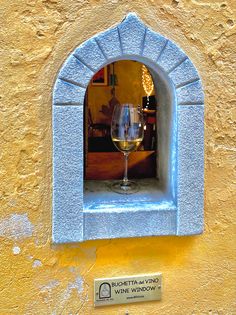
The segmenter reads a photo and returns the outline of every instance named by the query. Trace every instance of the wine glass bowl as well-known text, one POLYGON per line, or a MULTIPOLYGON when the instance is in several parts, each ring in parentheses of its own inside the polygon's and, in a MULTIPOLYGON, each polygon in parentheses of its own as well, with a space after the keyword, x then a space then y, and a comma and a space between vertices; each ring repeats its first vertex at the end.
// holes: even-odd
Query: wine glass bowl
POLYGON ((124 154, 125 166, 124 176, 122 181, 118 183, 112 184, 112 190, 118 193, 125 194, 130 194, 134 193, 138 191, 138 187, 137 183, 132 181, 128 180, 128 160, 129 154, 137 149, 141 143, 143 139, 144 133, 144 128, 143 117, 142 112, 139 106, 135 106, 132 104, 117 104, 114 109, 112 117, 111 128, 111 137, 114 144, 117 148, 120 151, 124 154))

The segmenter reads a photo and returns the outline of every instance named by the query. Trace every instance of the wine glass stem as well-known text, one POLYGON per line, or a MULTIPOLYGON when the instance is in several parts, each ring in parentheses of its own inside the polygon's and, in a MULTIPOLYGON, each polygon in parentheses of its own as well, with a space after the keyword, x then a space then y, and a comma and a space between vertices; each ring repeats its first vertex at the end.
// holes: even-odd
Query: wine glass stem
POLYGON ((123 185, 127 185, 128 183, 128 161, 129 153, 125 152, 124 155, 125 165, 124 174, 123 181, 123 185))

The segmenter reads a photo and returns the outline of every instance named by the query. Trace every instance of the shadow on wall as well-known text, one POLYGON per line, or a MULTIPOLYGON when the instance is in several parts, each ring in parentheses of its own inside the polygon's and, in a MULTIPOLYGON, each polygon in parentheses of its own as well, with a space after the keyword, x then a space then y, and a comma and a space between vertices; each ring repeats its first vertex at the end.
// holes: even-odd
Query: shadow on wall
POLYGON ((170 265, 182 264, 187 260, 188 250, 193 251, 195 242, 198 241, 201 236, 188 236, 179 238, 171 236, 157 236, 159 237, 130 238, 127 246, 127 239, 98 240, 92 241, 87 241, 83 243, 77 244, 58 245, 52 246, 58 256, 58 263, 62 266, 69 266, 80 263, 82 259, 95 258, 98 263, 100 258, 103 265, 111 265, 111 257, 115 265, 119 261, 125 263, 127 260, 130 264, 130 258, 132 258, 136 261, 138 260, 155 259, 156 262, 160 262, 170 265))

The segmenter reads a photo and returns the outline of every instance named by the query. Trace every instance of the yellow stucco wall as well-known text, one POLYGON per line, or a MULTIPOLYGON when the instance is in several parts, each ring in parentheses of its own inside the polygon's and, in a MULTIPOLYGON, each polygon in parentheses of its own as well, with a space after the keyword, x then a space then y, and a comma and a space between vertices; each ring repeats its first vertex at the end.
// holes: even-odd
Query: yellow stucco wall
POLYGON ((0 278, 0 314, 104 314, 134 314, 195 315, 236 314, 235 297, 235 234, 233 228, 235 216, 235 130, 236 106, 234 81, 235 73, 235 47, 236 35, 235 18, 236 2, 232 0, 119 0, 102 1, 96 0, 1 0, 2 16, 0 20, 1 66, 0 113, 1 173, 0 255, 1 259, 0 278), (204 84, 206 97, 205 136, 205 231, 203 235, 188 237, 160 237, 133 239, 93 241, 68 246, 51 246, 51 144, 51 93, 54 80, 62 62, 74 47, 95 34, 120 21, 128 11, 134 11, 151 27, 180 45, 191 58, 199 71, 204 84), (93 279, 97 277, 117 276, 157 272, 163 272, 163 301, 110 307, 93 309, 93 279))

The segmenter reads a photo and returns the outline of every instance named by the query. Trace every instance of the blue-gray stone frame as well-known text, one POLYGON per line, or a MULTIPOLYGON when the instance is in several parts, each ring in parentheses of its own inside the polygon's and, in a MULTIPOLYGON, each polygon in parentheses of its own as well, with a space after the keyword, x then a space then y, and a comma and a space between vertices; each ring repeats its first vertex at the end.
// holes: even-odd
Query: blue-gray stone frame
POLYGON ((176 44, 148 28, 134 13, 130 13, 119 25, 93 37, 82 44, 72 52, 63 65, 57 77, 53 92, 53 227, 52 236, 54 243, 80 242, 92 239, 150 236, 161 235, 192 235, 202 233, 203 229, 204 159, 204 97, 202 85, 197 70, 187 56, 176 44), (84 189, 83 166, 84 153, 83 106, 86 89, 93 75, 104 66, 118 60, 136 60, 146 65, 152 73, 159 105, 158 132, 158 177, 161 185, 157 187, 157 197, 150 202, 143 201, 130 203, 126 205, 125 198, 123 204, 108 206, 86 207, 84 200, 84 189))

